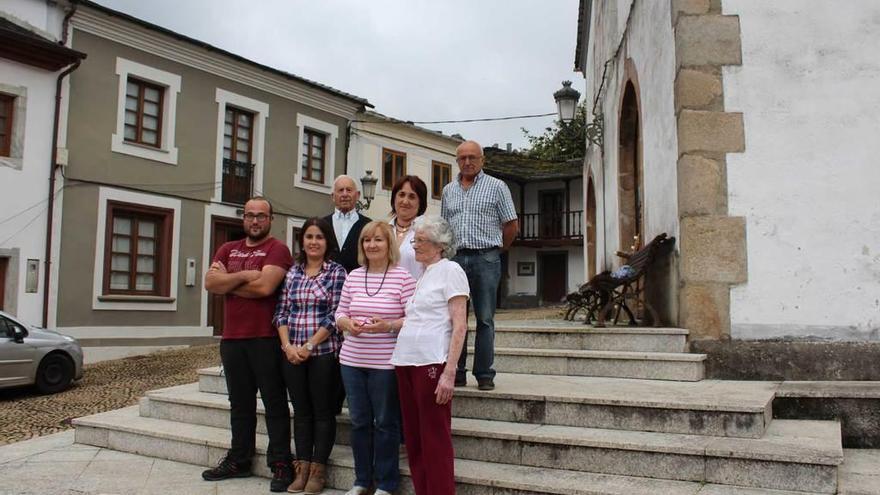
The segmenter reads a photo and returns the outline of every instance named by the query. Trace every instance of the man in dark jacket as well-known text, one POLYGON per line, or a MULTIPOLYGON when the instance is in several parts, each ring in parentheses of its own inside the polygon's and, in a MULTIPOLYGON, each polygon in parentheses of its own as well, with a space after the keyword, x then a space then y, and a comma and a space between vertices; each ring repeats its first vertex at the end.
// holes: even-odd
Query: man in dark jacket
POLYGON ((356 206, 360 193, 354 179, 346 175, 339 175, 334 182, 333 192, 331 196, 335 207, 334 213, 324 218, 333 228, 340 251, 331 256, 333 260, 339 263, 349 272, 359 267, 358 259, 358 240, 362 229, 371 219, 357 212, 356 206))

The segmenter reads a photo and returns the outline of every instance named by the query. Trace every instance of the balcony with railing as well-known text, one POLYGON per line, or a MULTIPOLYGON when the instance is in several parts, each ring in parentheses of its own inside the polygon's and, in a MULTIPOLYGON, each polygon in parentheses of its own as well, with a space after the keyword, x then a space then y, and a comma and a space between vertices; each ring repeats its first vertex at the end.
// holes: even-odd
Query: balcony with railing
POLYGON ((582 245, 584 237, 584 225, 583 210, 560 212, 518 214, 520 231, 514 242, 514 246, 535 247, 561 246, 568 245, 582 245))
POLYGON ((253 177, 254 165, 249 163, 236 161, 229 159, 224 159, 223 164, 222 187, 222 196, 221 200, 226 203, 243 204, 252 196, 253 177))

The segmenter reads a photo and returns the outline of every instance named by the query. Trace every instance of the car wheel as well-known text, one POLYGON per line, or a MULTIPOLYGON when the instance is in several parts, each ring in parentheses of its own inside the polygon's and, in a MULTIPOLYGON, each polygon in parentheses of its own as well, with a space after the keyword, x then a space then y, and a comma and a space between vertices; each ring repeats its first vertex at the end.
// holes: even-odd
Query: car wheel
POLYGON ((73 380, 74 370, 73 362, 65 355, 56 353, 45 356, 38 367, 36 378, 36 387, 41 393, 48 394, 56 393, 64 390, 68 388, 73 380))

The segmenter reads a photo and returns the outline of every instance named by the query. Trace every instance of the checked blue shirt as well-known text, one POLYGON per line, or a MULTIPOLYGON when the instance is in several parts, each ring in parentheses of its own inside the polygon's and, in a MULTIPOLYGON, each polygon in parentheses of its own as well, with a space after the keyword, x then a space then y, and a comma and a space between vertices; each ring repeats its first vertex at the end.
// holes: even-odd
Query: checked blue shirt
POLYGON ((482 249, 502 246, 502 228, 505 223, 517 219, 514 205, 509 188, 503 181, 486 174, 481 170, 477 175, 473 184, 467 190, 461 186, 460 176, 445 186, 442 193, 441 216, 449 222, 456 237, 458 249, 482 249))

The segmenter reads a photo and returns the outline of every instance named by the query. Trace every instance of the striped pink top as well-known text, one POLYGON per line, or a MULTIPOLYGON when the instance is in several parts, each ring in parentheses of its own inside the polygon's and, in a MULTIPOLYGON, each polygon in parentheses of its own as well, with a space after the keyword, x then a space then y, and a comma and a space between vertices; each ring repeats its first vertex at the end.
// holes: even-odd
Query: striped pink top
MULTIPOLYGON (((396 266, 389 269, 383 280, 383 273, 369 273, 362 267, 354 270, 347 276, 336 313, 336 318, 349 318, 363 323, 371 318, 380 318, 384 320, 395 320, 404 316, 404 308, 415 289, 415 281, 406 269, 396 266)), ((389 361, 396 345, 397 333, 364 333, 357 336, 345 335, 339 358, 341 364, 356 367, 379 369, 394 369, 389 361)))

